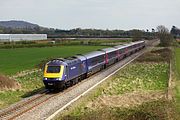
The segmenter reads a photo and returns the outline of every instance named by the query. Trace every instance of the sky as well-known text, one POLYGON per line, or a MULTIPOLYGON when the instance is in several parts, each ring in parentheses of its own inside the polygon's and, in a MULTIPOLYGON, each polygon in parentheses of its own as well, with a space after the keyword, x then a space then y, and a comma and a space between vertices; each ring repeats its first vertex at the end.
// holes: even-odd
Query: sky
POLYGON ((56 28, 63 29, 83 28, 106 29, 121 29, 125 30, 134 29, 150 29, 155 28, 159 25, 164 25, 170 29, 174 25, 180 28, 180 0, 0 0, 0 21, 13 20, 21 20, 30 22, 46 27, 56 28))

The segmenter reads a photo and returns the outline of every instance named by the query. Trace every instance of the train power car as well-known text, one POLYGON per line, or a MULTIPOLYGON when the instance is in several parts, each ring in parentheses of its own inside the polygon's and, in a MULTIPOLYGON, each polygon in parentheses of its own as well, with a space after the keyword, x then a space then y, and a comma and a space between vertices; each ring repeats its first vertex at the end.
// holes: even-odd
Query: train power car
POLYGON ((143 41, 139 41, 137 42, 133 42, 128 44, 116 46, 111 48, 107 48, 85 54, 81 54, 68 58, 64 58, 66 59, 60 58, 54 59, 45 64, 43 80, 44 84, 47 89, 61 89, 67 87, 65 86, 70 86, 75 84, 81 80, 97 72, 102 70, 111 65, 134 53, 140 50, 145 47, 145 42, 143 41))
POLYGON ((44 71, 44 75, 43 80, 44 84, 47 89, 52 89, 62 87, 64 86, 60 86, 64 84, 64 80, 65 80, 67 75, 65 74, 64 73, 65 69, 67 65, 67 64, 63 62, 65 60, 63 59, 54 59, 50 61, 45 65, 44 71))
POLYGON ((87 71, 86 58, 82 56, 75 56, 77 57, 73 57, 64 59, 54 59, 47 63, 45 67, 44 74, 43 82, 44 82, 46 88, 49 89, 55 89, 64 88, 66 86, 75 84, 80 80, 78 79, 83 79, 86 75, 87 71))

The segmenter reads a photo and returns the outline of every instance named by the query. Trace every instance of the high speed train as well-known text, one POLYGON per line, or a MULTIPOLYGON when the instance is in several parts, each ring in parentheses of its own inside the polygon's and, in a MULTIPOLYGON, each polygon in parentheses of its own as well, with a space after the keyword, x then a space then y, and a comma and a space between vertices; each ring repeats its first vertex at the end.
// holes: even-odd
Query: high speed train
POLYGON ((142 49, 145 47, 145 41, 137 41, 139 42, 134 42, 127 44, 112 47, 99 50, 95 51, 85 54, 79 54, 72 57, 66 58, 61 58, 53 59, 46 63, 44 70, 43 81, 44 84, 46 89, 55 89, 53 90, 63 89, 67 87, 67 86, 71 86, 75 84, 93 74, 104 69, 105 69, 115 63, 120 61, 128 56, 129 56, 142 49))

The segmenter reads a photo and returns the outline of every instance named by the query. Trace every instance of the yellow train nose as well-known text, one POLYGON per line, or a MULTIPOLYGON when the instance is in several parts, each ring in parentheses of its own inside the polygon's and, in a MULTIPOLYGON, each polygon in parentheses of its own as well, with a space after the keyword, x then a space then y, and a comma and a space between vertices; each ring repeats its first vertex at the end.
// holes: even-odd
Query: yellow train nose
POLYGON ((59 66, 50 66, 46 65, 45 67, 44 74, 44 78, 58 78, 62 79, 63 74, 64 70, 64 66, 63 65, 59 66))

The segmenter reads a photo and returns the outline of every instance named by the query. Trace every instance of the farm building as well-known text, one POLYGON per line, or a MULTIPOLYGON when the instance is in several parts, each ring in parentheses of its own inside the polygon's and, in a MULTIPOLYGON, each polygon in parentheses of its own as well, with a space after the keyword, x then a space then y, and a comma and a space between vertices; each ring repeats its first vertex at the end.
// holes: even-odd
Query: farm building
POLYGON ((0 42, 13 41, 26 41, 41 40, 47 40, 47 34, 0 34, 0 42))

